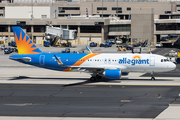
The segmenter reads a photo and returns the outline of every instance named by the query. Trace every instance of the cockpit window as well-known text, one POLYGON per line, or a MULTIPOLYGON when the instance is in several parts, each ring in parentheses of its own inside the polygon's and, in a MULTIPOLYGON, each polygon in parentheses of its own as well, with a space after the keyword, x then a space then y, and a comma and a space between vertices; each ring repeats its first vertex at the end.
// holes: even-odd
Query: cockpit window
POLYGON ((169 62, 171 60, 167 59, 161 59, 161 62, 169 62))

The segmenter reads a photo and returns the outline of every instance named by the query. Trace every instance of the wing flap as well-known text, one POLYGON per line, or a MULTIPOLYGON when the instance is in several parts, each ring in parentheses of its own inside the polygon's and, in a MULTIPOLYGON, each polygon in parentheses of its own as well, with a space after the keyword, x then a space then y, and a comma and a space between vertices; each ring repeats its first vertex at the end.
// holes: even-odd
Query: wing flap
POLYGON ((88 69, 105 69, 103 70, 110 69, 119 69, 124 70, 127 68, 124 66, 69 66, 72 68, 79 68, 83 69, 81 68, 88 69))

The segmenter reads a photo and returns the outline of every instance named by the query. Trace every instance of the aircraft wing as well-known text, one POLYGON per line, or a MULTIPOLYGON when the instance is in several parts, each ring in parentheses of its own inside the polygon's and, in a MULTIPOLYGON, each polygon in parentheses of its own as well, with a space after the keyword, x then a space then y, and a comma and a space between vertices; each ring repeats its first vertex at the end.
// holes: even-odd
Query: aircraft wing
POLYGON ((126 68, 125 66, 70 66, 71 69, 74 69, 78 71, 83 72, 97 73, 101 73, 105 70, 116 69, 120 69, 124 71, 126 68))
POLYGON ((110 69, 118 69, 125 70, 126 68, 126 67, 122 65, 120 66, 115 66, 111 65, 113 66, 69 66, 72 68, 78 68, 91 69, 105 69, 103 70, 110 69))

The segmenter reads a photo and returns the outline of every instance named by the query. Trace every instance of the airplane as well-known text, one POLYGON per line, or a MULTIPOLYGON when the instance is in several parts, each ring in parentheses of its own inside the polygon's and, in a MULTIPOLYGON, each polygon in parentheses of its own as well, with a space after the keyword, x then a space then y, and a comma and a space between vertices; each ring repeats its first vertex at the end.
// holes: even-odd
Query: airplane
POLYGON ((86 46, 88 53, 46 53, 40 50, 33 42, 28 36, 21 28, 22 27, 17 27, 12 27, 18 51, 19 54, 13 55, 12 54, 9 58, 16 61, 35 66, 43 68, 48 69, 67 72, 68 71, 72 71, 87 72, 91 73, 91 76, 90 81, 95 81, 104 77, 108 79, 114 79, 112 80, 121 79, 121 76, 126 75, 130 72, 142 72, 151 73, 151 80, 155 80, 155 78, 153 74, 155 72, 162 72, 174 70, 176 67, 176 65, 163 56, 155 54, 136 54, 128 53, 124 54, 116 53, 92 53, 92 51, 86 46))

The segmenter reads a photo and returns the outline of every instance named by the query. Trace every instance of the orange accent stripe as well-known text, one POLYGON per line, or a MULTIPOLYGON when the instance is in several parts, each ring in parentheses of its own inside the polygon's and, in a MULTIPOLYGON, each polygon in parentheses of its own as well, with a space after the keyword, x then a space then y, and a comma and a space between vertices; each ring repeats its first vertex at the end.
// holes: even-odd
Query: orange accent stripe
MULTIPOLYGON (((89 54, 85 56, 78 61, 73 65, 71 66, 79 66, 87 60, 97 55, 102 54, 100 53, 92 53, 90 54, 89 54), (84 58, 85 61, 83 61, 84 58), (82 61, 81 62, 81 60, 82 60, 82 61)), ((62 71, 69 71, 69 72, 74 70, 70 68, 72 67, 69 67, 64 70, 62 71)))
POLYGON ((95 56, 101 54, 99 53, 91 53, 93 54, 89 54, 85 56, 78 61, 74 64, 71 66, 79 66, 87 60, 95 56), (83 60, 84 60, 84 61, 83 62, 83 60))
POLYGON ((69 67, 64 70, 62 71, 70 71, 68 72, 73 71, 71 68, 71 67, 69 67))

